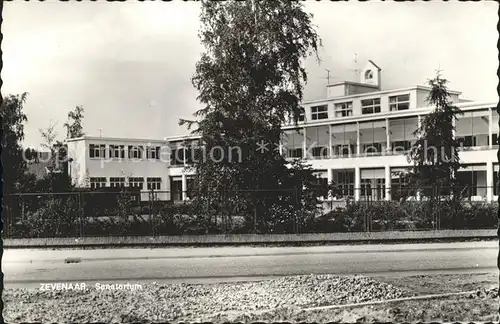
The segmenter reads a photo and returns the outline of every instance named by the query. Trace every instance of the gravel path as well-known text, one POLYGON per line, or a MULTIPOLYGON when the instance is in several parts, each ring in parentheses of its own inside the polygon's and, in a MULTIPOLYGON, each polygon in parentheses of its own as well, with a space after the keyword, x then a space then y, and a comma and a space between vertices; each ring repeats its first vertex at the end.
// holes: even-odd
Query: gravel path
POLYGON ((307 276, 294 276, 258 282, 200 285, 180 284, 170 285, 148 284, 137 290, 96 290, 93 286, 84 291, 69 290, 63 291, 42 291, 38 289, 5 289, 3 296, 5 307, 3 312, 5 321, 10 323, 27 322, 112 322, 116 323, 162 321, 210 321, 217 322, 234 319, 242 320, 253 314, 264 314, 269 311, 287 314, 297 311, 301 308, 334 304, 342 304, 391 299, 416 295, 408 290, 403 289, 362 276, 341 277, 332 275, 311 275, 307 276))

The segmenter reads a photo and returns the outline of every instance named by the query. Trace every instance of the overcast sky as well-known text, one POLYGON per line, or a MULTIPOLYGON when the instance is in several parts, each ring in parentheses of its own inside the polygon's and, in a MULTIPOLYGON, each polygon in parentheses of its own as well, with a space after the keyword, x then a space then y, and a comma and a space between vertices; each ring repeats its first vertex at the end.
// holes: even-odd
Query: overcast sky
MULTIPOLYGON (((178 118, 190 118, 193 112, 201 107, 196 98, 197 94, 190 81, 195 64, 203 50, 197 36, 199 25, 199 3, 176 0, 170 2, 128 2, 122 3, 94 2, 4 2, 3 23, 3 94, 30 93, 25 109, 28 119, 26 127, 26 145, 38 146, 40 142, 39 129, 56 122, 61 140, 64 133, 62 126, 67 117, 67 112, 77 105, 83 105, 85 109, 84 130, 89 135, 98 136, 102 128, 102 136, 119 137, 152 138, 186 134, 185 128, 178 125, 178 118)), ((321 65, 313 57, 306 62, 310 80, 306 87, 305 99, 317 99, 325 96, 326 68, 332 71, 332 81, 352 80, 355 75, 354 53, 358 53, 358 68, 362 68, 367 59, 371 59, 382 68, 382 87, 386 89, 406 87, 425 83, 439 67, 450 82, 450 88, 463 92, 463 98, 478 100, 498 100, 496 92, 497 80, 497 3, 492 1, 473 3, 446 2, 406 3, 315 2, 306 2, 305 9, 314 15, 313 21, 323 42, 323 47, 320 51, 321 65)))

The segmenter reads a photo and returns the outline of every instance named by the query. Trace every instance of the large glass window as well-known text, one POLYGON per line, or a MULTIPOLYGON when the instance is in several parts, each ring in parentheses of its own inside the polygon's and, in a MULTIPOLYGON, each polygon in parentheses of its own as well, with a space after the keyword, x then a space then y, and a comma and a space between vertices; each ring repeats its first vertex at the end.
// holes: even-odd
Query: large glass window
POLYGON ((416 199, 416 189, 409 187, 408 180, 406 175, 410 170, 410 168, 399 168, 391 168, 391 199, 397 201, 409 199, 416 199))
POLYGON ((370 169, 361 169, 361 195, 360 193, 361 200, 383 200, 385 197, 385 169, 381 168, 372 168, 370 169))
POLYGON ((312 155, 312 158, 316 159, 327 158, 329 154, 328 150, 329 140, 328 136, 329 136, 329 126, 318 126, 316 127, 310 127, 306 128, 306 146, 308 153, 312 155))
POLYGON ((303 142, 304 138, 303 133, 303 129, 294 129, 292 130, 286 130, 282 136, 283 154, 288 158, 303 158, 303 142))
POLYGON ((494 146, 498 146, 499 145, 498 141, 499 133, 499 119, 500 117, 494 108, 493 111, 492 116, 493 114, 492 122, 492 126, 493 140, 492 142, 494 146))
POLYGON ((486 148, 489 144, 489 112, 486 110, 480 111, 464 112, 464 114, 458 117, 456 124, 456 138, 460 143, 461 149, 466 150, 483 147, 486 148))
POLYGON ((494 196, 498 196, 499 194, 500 189, 499 186, 500 182, 499 181, 499 170, 500 168, 498 163, 494 163, 493 165, 494 169, 493 180, 493 192, 494 196))
POLYGON ((486 172, 486 164, 475 164, 473 165, 466 165, 457 172, 456 177, 459 183, 460 196, 473 200, 485 200, 487 191, 486 172))
POLYGON ((374 156, 381 155, 385 148, 387 144, 386 128, 386 123, 384 119, 383 121, 363 122, 359 124, 360 128, 360 134, 361 156, 374 156))
POLYGON ((411 118, 406 118, 390 119, 389 124, 391 147, 391 152, 394 154, 403 154, 410 149, 415 142, 417 138, 412 134, 417 130, 418 124, 418 117, 413 117, 411 118))
POLYGON ((186 150, 183 146, 174 146, 171 150, 170 161, 171 165, 175 166, 180 165, 184 165, 185 160, 185 156, 186 150))
POLYGON ((336 189, 332 191, 333 199, 350 198, 354 197, 355 173, 354 169, 337 169, 332 171, 333 180, 336 189))
POLYGON ((332 133, 333 157, 349 157, 356 154, 357 136, 357 126, 356 123, 337 125, 332 126, 332 133))

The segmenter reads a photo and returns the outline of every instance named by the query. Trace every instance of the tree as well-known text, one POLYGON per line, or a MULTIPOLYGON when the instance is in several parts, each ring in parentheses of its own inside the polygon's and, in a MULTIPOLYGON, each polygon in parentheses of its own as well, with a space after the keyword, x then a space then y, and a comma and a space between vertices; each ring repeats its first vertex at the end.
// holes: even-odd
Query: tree
POLYGON ((60 141, 56 140, 58 134, 55 130, 56 124, 50 123, 46 129, 39 129, 39 131, 44 141, 41 146, 49 150, 50 158, 47 164, 48 174, 41 180, 40 180, 38 185, 43 191, 56 192, 61 192, 70 190, 73 187, 71 181, 68 171, 67 150, 67 145, 60 141))
POLYGON ((27 98, 27 92, 20 95, 9 95, 3 98, 1 109, 2 129, 2 152, 3 174, 3 191, 4 195, 20 191, 22 186, 23 178, 27 170, 27 165, 26 161, 23 157, 23 151, 21 143, 24 139, 24 125, 27 121, 27 116, 23 113, 23 108, 27 98))
POLYGON ((316 53, 320 40, 311 23, 311 16, 304 12, 302 4, 290 1, 265 1, 225 2, 203 1, 200 18, 202 23, 200 38, 206 50, 197 64, 192 83, 199 92, 198 100, 205 106, 194 114, 198 121, 181 120, 180 124, 187 123, 189 129, 195 123, 199 127, 192 132, 200 135, 205 154, 195 156, 195 162, 197 191, 218 198, 230 192, 247 192, 237 196, 245 202, 238 205, 247 207, 247 212, 253 214, 255 225, 259 222, 263 228, 267 201, 274 204, 269 199, 269 190, 291 189, 293 171, 287 167, 287 162, 277 150, 282 132, 281 125, 291 117, 297 122, 301 109, 300 104, 303 93, 303 83, 307 81, 307 74, 301 63, 308 55, 316 53))
POLYGON ((67 130, 67 138, 75 138, 84 136, 83 127, 82 125, 84 109, 82 106, 76 106, 76 108, 68 113, 68 120, 64 125, 64 126, 67 130))
POLYGON ((454 193, 454 189, 457 184, 456 173, 461 166, 459 158, 458 149, 460 143, 454 136, 455 127, 454 123, 457 119, 457 115, 462 114, 462 111, 450 102, 450 94, 447 87, 448 81, 442 77, 438 71, 436 78, 427 81, 431 89, 427 98, 427 102, 431 105, 435 107, 433 111, 425 117, 418 128, 413 134, 418 139, 407 156, 409 160, 413 162, 413 166, 410 173, 408 174, 409 186, 418 189, 421 194, 431 197, 444 194, 448 195, 454 193))

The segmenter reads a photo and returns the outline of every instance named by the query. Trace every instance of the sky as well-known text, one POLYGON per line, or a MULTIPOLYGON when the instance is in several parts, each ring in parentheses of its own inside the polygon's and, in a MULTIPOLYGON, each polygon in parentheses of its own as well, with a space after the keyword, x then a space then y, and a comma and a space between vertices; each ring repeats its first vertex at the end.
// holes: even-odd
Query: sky
MULTIPOLYGON (((61 140, 65 134, 63 127, 69 111, 81 104, 85 110, 83 126, 86 135, 152 139, 187 134, 185 126, 178 126, 179 118, 192 118, 192 114, 203 106, 196 100, 197 92, 191 83, 195 65, 203 50, 198 37, 200 3, 175 0, 168 2, 61 2, 50 0, 43 2, 5 2, 3 12, 3 95, 29 92, 24 110, 28 118, 25 128, 25 146, 39 147, 41 140, 39 130, 55 124, 61 140)), ((353 2, 306 1, 304 10, 311 13, 323 46, 319 51, 320 63, 312 56, 304 62, 310 78, 305 87, 304 101, 326 97, 327 68, 330 72, 330 82, 356 80, 356 69, 361 69, 369 58, 382 68, 382 89, 403 88, 425 83, 439 69, 444 77, 450 81, 450 89, 462 91, 462 98, 483 101, 497 101, 497 16, 498 4, 493 1, 471 2, 353 2)))

